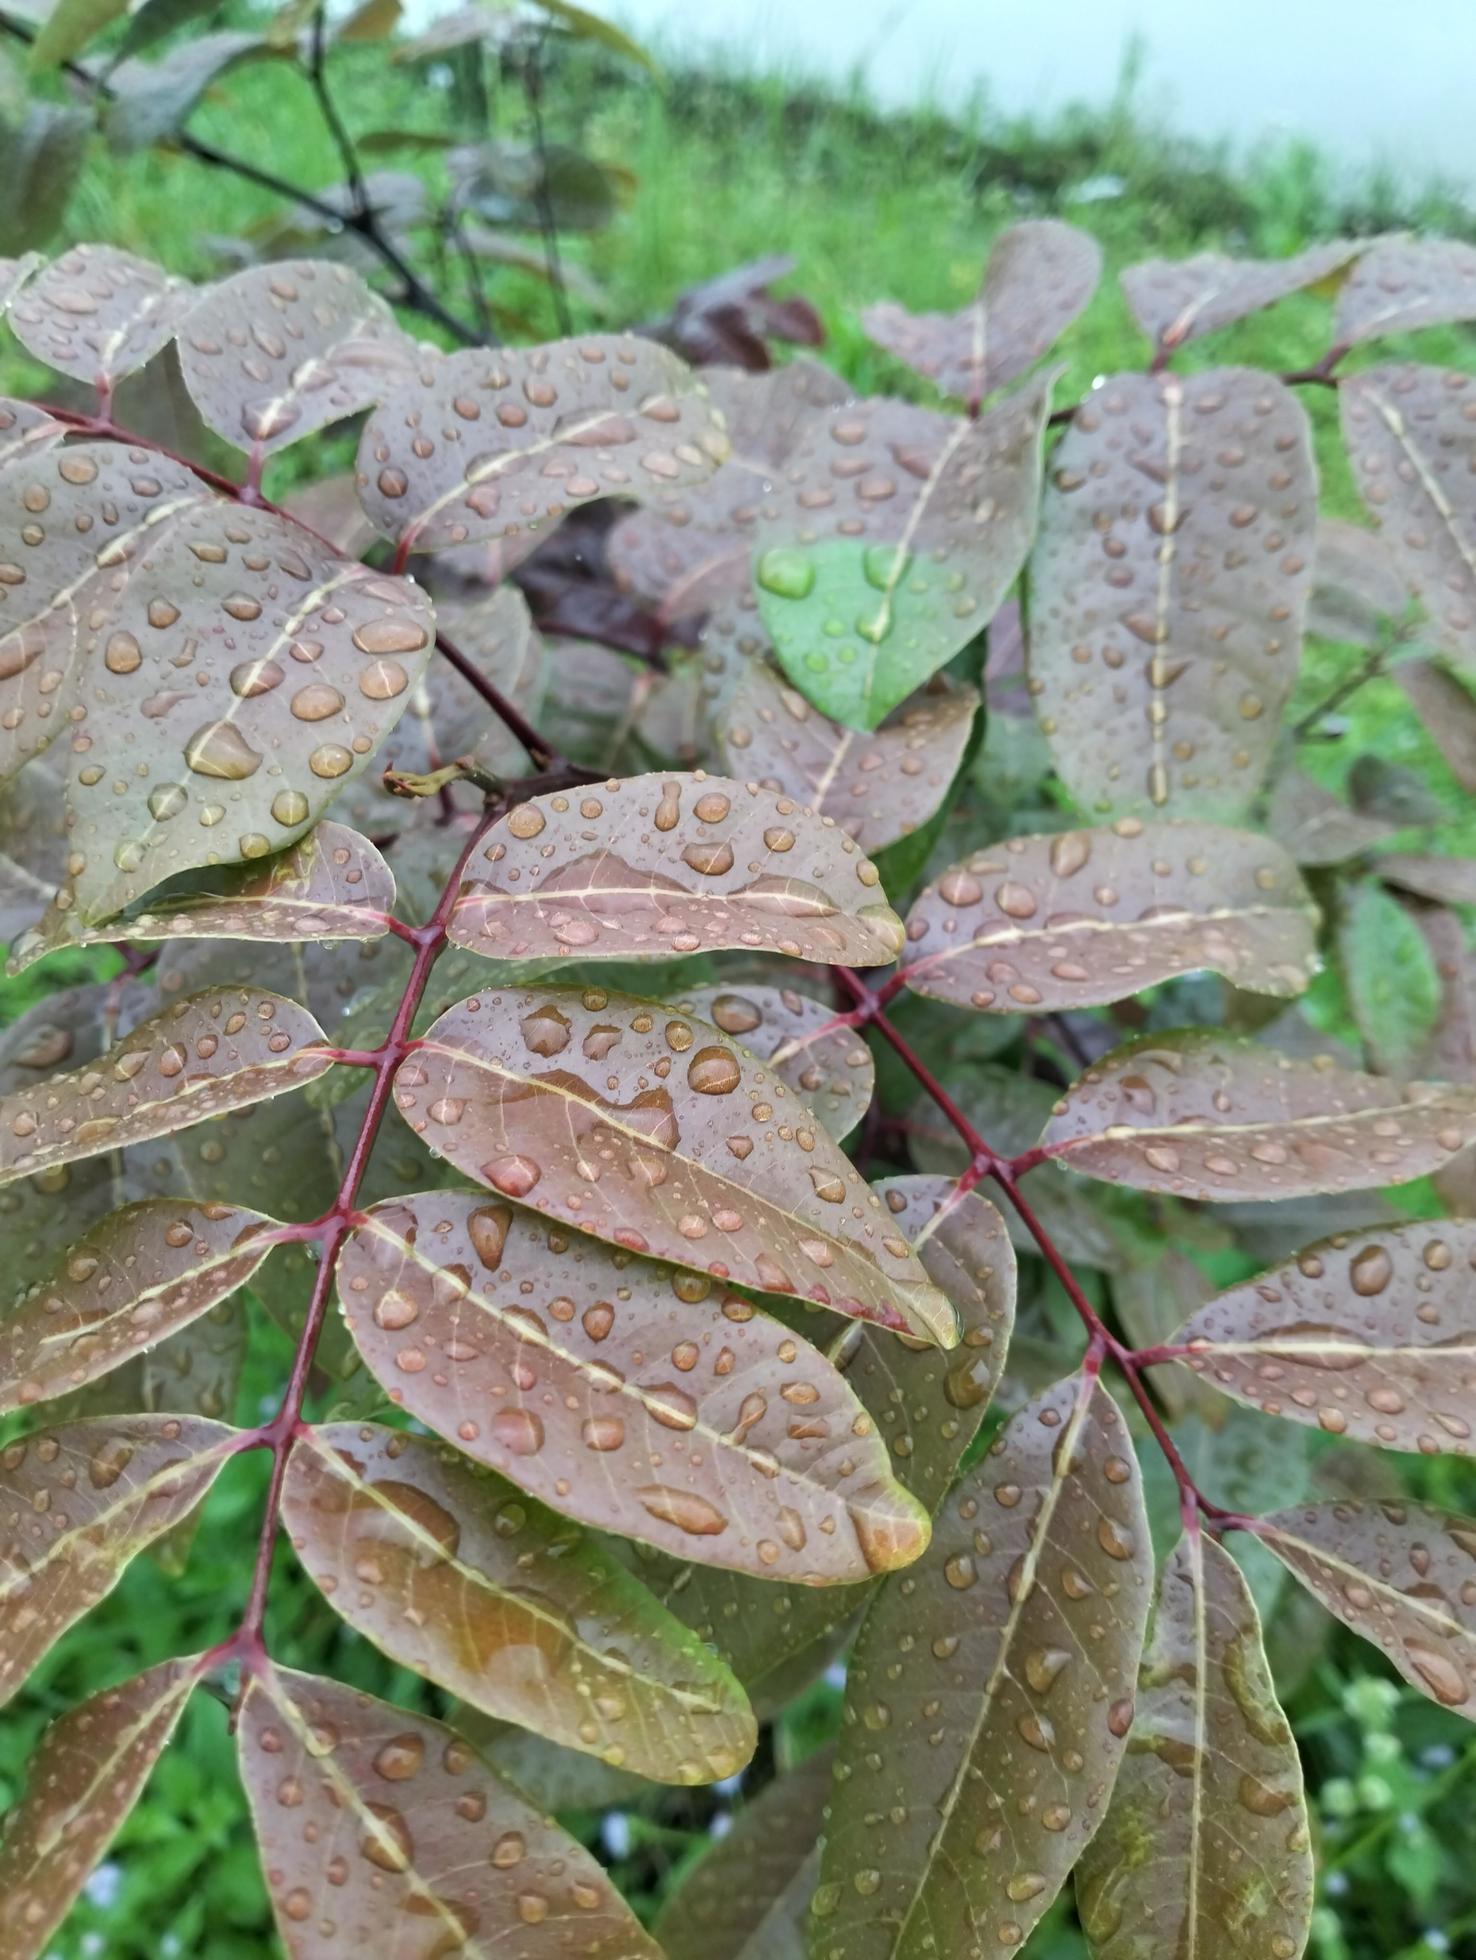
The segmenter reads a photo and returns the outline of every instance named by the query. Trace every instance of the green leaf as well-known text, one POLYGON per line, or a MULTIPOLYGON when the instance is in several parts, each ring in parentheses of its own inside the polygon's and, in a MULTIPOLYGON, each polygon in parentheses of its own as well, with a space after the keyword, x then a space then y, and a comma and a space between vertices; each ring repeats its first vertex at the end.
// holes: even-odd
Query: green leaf
POLYGON ((575 38, 591 42, 654 73, 660 73, 658 65, 651 55, 622 30, 602 17, 567 0, 532 0, 534 4, 575 38))
POLYGON ((32 72, 37 73, 59 66, 82 52, 127 11, 128 0, 56 0, 32 42, 30 65, 32 72))
POLYGON ((1440 1012, 1440 978, 1432 953, 1410 912, 1372 878, 1346 891, 1338 926, 1337 947, 1353 1017, 1375 1068, 1392 1076, 1412 1073, 1430 1039, 1440 1012))

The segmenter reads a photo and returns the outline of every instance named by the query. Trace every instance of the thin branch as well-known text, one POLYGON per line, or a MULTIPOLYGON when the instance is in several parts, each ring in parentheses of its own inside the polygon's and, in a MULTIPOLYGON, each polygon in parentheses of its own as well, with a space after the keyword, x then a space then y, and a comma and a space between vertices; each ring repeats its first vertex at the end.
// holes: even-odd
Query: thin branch
POLYGON ((369 198, 356 147, 333 98, 326 71, 326 6, 320 3, 314 11, 310 34, 307 74, 325 125, 338 152, 352 200, 354 224, 361 225, 369 216, 369 198))
POLYGON ((556 223, 547 179, 548 153, 542 113, 542 43, 540 39, 521 64, 521 77, 532 124, 538 171, 535 196, 549 283, 554 299, 555 313, 561 335, 567 337, 573 333, 573 322, 563 275, 556 223))

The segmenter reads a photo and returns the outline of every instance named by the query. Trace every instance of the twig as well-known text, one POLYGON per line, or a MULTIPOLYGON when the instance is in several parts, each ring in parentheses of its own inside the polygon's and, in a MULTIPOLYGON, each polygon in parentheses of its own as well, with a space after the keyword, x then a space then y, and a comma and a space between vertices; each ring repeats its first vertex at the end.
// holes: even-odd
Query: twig
POLYGON ((326 6, 320 3, 315 10, 311 25, 307 74, 326 127, 339 154, 352 200, 353 223, 360 226, 369 214, 369 200, 356 146, 338 110, 328 83, 326 68, 326 6))
POLYGON ((557 232, 547 178, 548 154, 542 112, 542 41, 541 36, 520 64, 520 72, 532 124, 538 171, 535 195, 549 284, 553 295, 556 319, 562 336, 567 337, 573 332, 573 322, 563 275, 557 232))

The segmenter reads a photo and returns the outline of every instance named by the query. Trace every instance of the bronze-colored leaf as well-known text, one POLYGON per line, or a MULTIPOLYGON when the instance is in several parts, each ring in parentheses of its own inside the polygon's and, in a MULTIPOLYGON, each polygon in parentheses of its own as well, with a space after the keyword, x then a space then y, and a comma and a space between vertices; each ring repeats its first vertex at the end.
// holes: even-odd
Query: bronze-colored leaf
POLYGON ((237 1446, 237 1432, 205 1419, 139 1415, 99 1417, 36 1433, 0 1447, 0 1513, 6 1528, 0 1551, 0 1704, 9 1699, 58 1638, 112 1590, 130 1559, 186 1516, 204 1497, 237 1446))
POLYGON ((1328 1059, 1284 1055, 1243 1037, 1193 1030, 1141 1038, 1115 1050, 1083 1075, 1060 1100, 1041 1140, 1050 1154, 1071 1168, 1111 1182, 1193 1199, 1230 1203, 1397 1185, 1435 1171, 1476 1138, 1476 1089, 1426 1082, 1403 1083, 1334 1066, 1328 1059))
POLYGON ((375 1425, 342 1423, 307 1430, 293 1449, 283 1493, 283 1517, 297 1556, 339 1613, 392 1658, 481 1709, 665 1783, 706 1783, 734 1774, 751 1756, 757 1733, 746 1699, 728 1670, 592 1539, 436 1443, 375 1425))
POLYGON ((1462 241, 1392 236, 1378 240, 1366 252, 1340 290, 1334 321, 1334 340, 1341 348, 1384 335, 1476 318, 1476 247, 1462 241))
POLYGON ((1328 640, 1372 649, 1405 614, 1410 596, 1386 541, 1363 526, 1324 516, 1317 523, 1315 577, 1307 621, 1308 631, 1328 640))
POLYGON ((1476 701, 1469 688, 1432 661, 1416 660, 1400 662, 1392 675, 1463 790, 1476 795, 1476 701))
POLYGON ((99 1222, 68 1251, 47 1279, 36 1284, 0 1322, 0 1414, 69 1393, 186 1327, 247 1282, 271 1248, 262 1235, 272 1224, 258 1213, 222 1204, 195 1204, 159 1198, 130 1205, 99 1222))
POLYGON ((696 1866, 668 1897, 652 1928, 668 1960, 806 1960, 805 1928, 818 1864, 818 1840, 831 1777, 833 1751, 823 1748, 797 1768, 772 1780, 756 1799, 741 1806, 728 1833, 704 1852, 696 1866))
POLYGON ((714 731, 726 766, 736 774, 797 799, 834 821, 867 852, 875 852, 926 824, 941 805, 964 757, 979 703, 973 688, 936 685, 904 701, 872 734, 861 733, 827 717, 759 660, 752 660, 717 717, 714 731))
POLYGON ((393 1401, 480 1462, 489 1464, 562 1513, 685 1556, 769 1577, 832 1585, 909 1562, 927 1541, 926 1515, 892 1480, 883 1443, 850 1389, 817 1350, 710 1279, 647 1264, 496 1202, 463 1193, 429 1193, 377 1205, 356 1229, 340 1258, 340 1297, 356 1346, 393 1401))
POLYGON ((140 368, 164 348, 197 295, 189 282, 172 276, 152 262, 105 244, 86 244, 64 253, 33 278, 10 308, 9 320, 18 338, 37 359, 108 396, 118 380, 140 368))
POLYGON ((1438 1703, 1476 1720, 1476 1521, 1425 1505, 1389 1500, 1369 1504, 1344 1502, 1301 1505, 1257 1520, 1255 1534, 1326 1607, 1356 1633, 1381 1648, 1405 1680, 1438 1703))
POLYGON ((1372 861, 1371 868, 1383 882, 1437 904, 1476 905, 1476 859, 1449 855, 1384 853, 1372 861))
MULTIPOLYGON (((109 69, 107 79, 109 94, 105 128, 110 149, 125 154, 156 144, 165 144, 177 136, 213 85, 234 67, 264 59, 285 58, 288 48, 256 33, 228 29, 179 40, 159 60, 126 59, 109 69)), ((241 334, 243 324, 234 316, 228 324, 241 334)))
POLYGON ((307 1010, 274 995, 245 988, 203 993, 174 1004, 141 1024, 93 1065, 43 1077, 35 1084, 0 1097, 0 1185, 60 1165, 170 1134, 210 1118, 291 1091, 333 1065, 315 1044, 322 1041, 321 1031, 307 1010))
POLYGON ((1267 830, 1298 864, 1316 867, 1344 863, 1361 855, 1394 834, 1390 823, 1353 809, 1301 770, 1289 768, 1275 779, 1266 818, 1267 830))
POLYGON ((1292 1261, 1218 1294, 1188 1320, 1170 1344, 1185 1351, 1177 1357, 1222 1392, 1258 1409, 1379 1446, 1424 1452, 1476 1453, 1476 1313, 1473 1309, 1471 1271, 1476 1261, 1476 1222, 1452 1219, 1340 1235, 1304 1248, 1292 1261))
POLYGON ((6 1902, 7 1927, 5 1949, 8 1960, 33 1960, 49 1950, 49 1941, 139 1797, 152 1770, 170 1739, 199 1673, 197 1659, 168 1660, 117 1686, 101 1691, 57 1719, 44 1732, 28 1767, 26 1792, 7 1814, 0 1852, 0 1895, 6 1902))
POLYGON ((713 1027, 650 1002, 596 990, 544 988, 474 995, 439 1018, 396 1074, 395 1103, 416 1134, 465 1174, 556 1219, 558 1224, 726 1281, 802 1298, 950 1345, 955 1337, 951 1311, 848 1160, 782 1080, 713 1027))
POLYGON ((1061 1381, 1024 1408, 948 1497, 932 1545, 905 1583, 889 1583, 877 1596, 852 1659, 812 1937, 815 1960, 927 1960, 968 1951, 1003 1957, 1025 1941, 1100 1823, 1100 1801, 1125 1751, 1151 1590, 1152 1556, 1136 1461, 1120 1414, 1095 1375, 1061 1381))
POLYGON ((1344 438, 1360 490, 1401 575, 1426 615, 1424 629, 1431 642, 1470 667, 1476 667, 1476 483, 1468 464, 1476 380, 1443 368, 1410 364, 1379 367, 1348 377, 1338 390, 1344 438))
POLYGON ((1102 252, 1095 240, 1077 228, 1053 219, 1023 221, 1004 230, 992 243, 980 292, 968 306, 955 313, 913 314, 892 301, 871 306, 861 314, 865 334, 908 366, 935 382, 942 392, 976 406, 982 398, 1021 374, 1058 339, 1090 301, 1100 276, 1102 252))
POLYGON ((1232 1556, 1196 1528, 1181 1539, 1163 1571, 1153 1641, 1145 1659, 1131 1739, 1102 1828, 1086 1852, 1076 1880, 1082 1922, 1094 1960, 1137 1960, 1147 1954, 1214 1955, 1220 1960, 1294 1960, 1308 1940, 1313 1897, 1309 1828, 1298 1751, 1271 1682, 1255 1601, 1232 1556))
POLYGON ((1114 1002, 1183 973, 1209 969, 1243 989, 1285 998, 1305 991, 1316 967, 1316 909, 1294 866, 1277 845, 1252 833, 1201 824, 1146 824, 1130 816, 1107 828, 1013 837, 975 852, 924 890, 908 915, 904 973, 913 991, 965 1007, 1005 1013, 1056 1011, 1114 1002))
POLYGON ((57 420, 39 404, 0 397, 0 465, 8 463, 23 452, 54 447, 72 433, 70 425, 57 420))
POLYGON ((239 1729, 241 1766, 280 1936, 291 1960, 336 1960, 346 1952, 379 1953, 391 1942, 484 1960, 578 1952, 582 1960, 661 1960, 660 1950, 643 1931, 599 1865, 581 1846, 495 1777, 477 1751, 452 1729, 330 1681, 267 1664, 252 1674, 239 1729))
POLYGON ((721 985, 693 989, 681 996, 680 1009, 714 1025, 776 1071, 837 1140, 843 1139, 865 1115, 874 1094, 875 1066, 871 1050, 855 1030, 837 1021, 836 1011, 820 1000, 786 987, 721 985))
POLYGON ((357 475, 364 507, 381 531, 412 551, 427 552, 495 538, 532 539, 579 504, 598 497, 661 498, 707 479, 729 451, 723 424, 697 377, 678 357, 653 342, 629 334, 588 336, 515 351, 468 349, 447 356, 419 349, 413 372, 385 393, 363 432, 357 475))
POLYGON ((1363 249, 1357 242, 1333 241, 1280 260, 1245 260, 1210 251, 1182 260, 1151 259, 1125 269, 1120 278, 1134 317, 1157 349, 1165 353, 1250 315, 1293 293, 1332 277, 1363 249))
POLYGON ((1245 812, 1271 759, 1283 707, 1295 681, 1315 548, 1316 482, 1306 414, 1289 390, 1272 376, 1242 368, 1191 375, 1113 376, 1082 405, 1055 453, 1032 566, 1031 667, 1042 722, 1063 780, 1086 810, 1234 820, 1245 812))
POLYGON ((790 957, 866 966, 893 962, 903 943, 903 927, 880 891, 879 872, 841 829, 784 795, 700 771, 686 776, 655 774, 610 781, 580 792, 556 792, 516 805, 493 827, 467 867, 448 929, 452 941, 494 959, 665 957, 731 948, 782 952, 790 957))

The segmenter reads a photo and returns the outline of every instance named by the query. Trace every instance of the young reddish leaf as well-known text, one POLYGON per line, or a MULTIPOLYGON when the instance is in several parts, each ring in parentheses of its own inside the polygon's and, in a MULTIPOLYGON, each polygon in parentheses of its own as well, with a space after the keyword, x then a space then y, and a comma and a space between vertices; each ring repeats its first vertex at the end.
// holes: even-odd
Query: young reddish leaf
MULTIPOLYGON (((285 57, 289 50, 255 33, 224 30, 179 42, 157 61, 128 58, 108 71, 109 100, 104 128, 111 150, 123 154, 170 141, 181 131, 214 83, 231 69, 248 62, 285 57)), ((242 330, 239 316, 229 322, 238 333, 242 330)))
POLYGON ((0 1185, 60 1165, 166 1135, 218 1115, 292 1090, 333 1066, 328 1056, 313 1047, 323 1036, 312 1016, 293 1002, 251 989, 220 990, 193 996, 152 1016, 94 1063, 0 1097, 0 1185))
POLYGON ((1389 822, 1357 812, 1300 770, 1289 768, 1274 780, 1266 820, 1268 831, 1299 864, 1317 867, 1344 863, 1386 840, 1394 831, 1389 822))
POLYGON ((1316 482, 1306 414, 1289 390, 1271 375, 1227 368, 1191 376, 1114 376, 1079 409, 1055 455, 1032 566, 1031 665, 1041 719, 1062 777, 1084 809, 1234 821, 1250 805, 1273 752, 1283 707, 1294 683, 1315 550, 1316 482))
POLYGON ((1334 321, 1334 342, 1340 347, 1348 347, 1379 336, 1476 318, 1476 247, 1460 241, 1391 237, 1378 240, 1362 257, 1340 290, 1334 321))
POLYGON ((0 1896, 6 1900, 7 1923, 6 1960, 33 1960, 49 1950, 49 1941, 137 1801, 152 1770, 169 1741, 198 1675, 198 1659, 170 1659, 123 1683, 100 1692, 55 1720, 44 1732, 28 1767, 26 1792, 7 1814, 0 1852, 0 1896))
POLYGON ((1295 867, 1277 845, 1263 837, 1207 824, 1153 824, 1125 817, 1109 828, 1015 837, 979 850, 926 888, 908 915, 904 974, 913 991, 965 1007, 1004 1013, 1057 1011, 1114 1002, 1184 973, 1209 969, 1243 989, 1284 998, 1304 992, 1315 970, 1317 911, 1295 867))
POLYGON ((448 928, 452 942, 498 960, 557 958, 585 960, 709 952, 727 948, 781 952, 793 958, 866 966, 891 963, 903 945, 903 926, 881 893, 879 872, 842 830, 792 800, 741 782, 698 772, 690 776, 648 775, 610 781, 578 793, 556 792, 517 805, 495 824, 467 867, 448 928))
POLYGON ((873 734, 862 734, 827 717, 760 660, 746 662, 738 685, 716 718, 715 733, 725 765, 736 774, 793 797, 833 820, 866 851, 873 853, 924 826, 938 811, 957 773, 972 731, 979 700, 974 688, 933 686, 902 703, 873 734))
POLYGON ((1476 905, 1476 860, 1467 857, 1386 853, 1378 856, 1371 867, 1382 881, 1437 904, 1476 905))
POLYGON ((1163 1571, 1153 1640, 1143 1666, 1129 1752, 1117 1777, 1102 1828, 1086 1852, 1076 1880, 1082 1922, 1094 1960, 1137 1960, 1148 1954, 1215 1954, 1218 1960, 1260 1960, 1303 1953, 1309 1933, 1313 1896, 1310 1832, 1297 1747, 1275 1694, 1254 1598, 1232 1556, 1197 1528, 1183 1536, 1163 1571))
POLYGON ((0 1553, 0 1704, 10 1698, 54 1642, 110 1592, 133 1557, 186 1516, 204 1497, 237 1446, 237 1432, 205 1419, 141 1415, 102 1417, 36 1433, 0 1447, 0 1511, 8 1534, 0 1553))
POLYGON ((171 276, 154 263, 108 245, 92 244, 78 246, 46 266, 28 285, 10 309, 10 322, 19 340, 37 359, 108 396, 119 379, 142 367, 166 346, 196 295, 190 282, 171 276))
POLYGON ((586 1234, 741 1285, 809 1300, 951 1346, 955 1337, 951 1311, 848 1160, 780 1079, 711 1026, 631 996, 549 988, 495 992, 462 1001, 437 1020, 395 1078, 395 1103, 414 1131, 461 1172, 586 1234))
POLYGON ((1094 1374, 1060 1382, 1022 1410, 946 1501, 931 1547, 904 1584, 888 1584, 875 1599, 852 1659, 812 1935, 815 1960, 928 1960, 969 1950, 1003 1954, 1021 1944, 1048 1907, 1100 1822, 1099 1802, 1124 1753, 1150 1600, 1152 1555, 1136 1461, 1121 1416, 1094 1374))
POLYGON ((63 1395, 104 1374, 199 1318, 247 1281, 271 1249, 262 1236, 272 1223, 257 1213, 219 1204, 200 1205, 161 1199, 131 1204, 90 1229, 65 1255, 47 1279, 36 1284, 0 1322, 0 1413, 63 1395))
POLYGON ((1240 1036, 1192 1030, 1140 1038, 1113 1051, 1065 1092, 1042 1136, 1043 1148, 1071 1168, 1109 1182, 1201 1200, 1225 1202, 1285 1198, 1398 1184, 1436 1171, 1476 1138, 1476 1089, 1437 1083, 1402 1083, 1337 1067, 1327 1058, 1284 1055, 1240 1036))
POLYGON ((890 400, 849 404, 810 424, 761 515, 755 571, 760 612, 780 664, 794 684, 825 713, 855 728, 872 729, 985 627, 1020 570, 1035 531, 1044 434, 1054 376, 1046 373, 975 421, 955 420, 890 400))
POLYGON ((1096 288, 1103 260, 1099 245, 1088 234, 1058 220, 1026 220, 1003 231, 991 246, 980 292, 968 306, 954 313, 913 314, 894 302, 875 304, 862 313, 863 328, 870 339, 937 384, 940 391, 976 406, 983 398, 1026 371, 1084 310, 1096 288))
POLYGON ((802 1100, 838 1142, 865 1116, 874 1094, 875 1066, 871 1049, 855 1030, 838 1022, 835 1010, 824 1002, 789 988, 744 985, 700 987, 683 995, 680 1009, 712 1024, 774 1070, 802 1100))
POLYGON ((1374 1503, 1327 1503, 1299 1506, 1259 1519, 1254 1527, 1258 1538, 1343 1623, 1381 1649, 1408 1682, 1441 1705, 1476 1720, 1476 1521, 1423 1505, 1391 1500, 1374 1503))
POLYGON ((1354 1021, 1372 1065, 1382 1074, 1412 1075, 1428 1043, 1440 1010, 1440 978, 1431 952, 1410 911, 1373 879, 1364 879, 1343 892, 1336 937, 1338 959, 1354 1021))
POLYGON ((252 1673, 238 1729, 241 1766, 279 1932, 291 1960, 334 1960, 346 1953, 376 1954, 392 1943, 465 1954, 468 1960, 534 1960, 577 1951, 583 1960, 662 1960, 599 1865, 579 1844, 497 1779, 475 1749, 452 1729, 333 1682, 267 1664, 252 1673))
POLYGON ((1409 594, 1386 541, 1361 525, 1324 516, 1317 523, 1315 577, 1307 621, 1308 632, 1333 641, 1372 649, 1387 635, 1390 625, 1399 622, 1409 606, 1409 594))
POLYGON ((325 820, 298 842, 271 859, 181 875, 177 884, 156 889, 143 907, 101 926, 84 927, 69 909, 54 907, 15 942, 7 971, 17 974, 58 947, 167 939, 244 939, 291 942, 378 938, 387 932, 395 898, 395 880, 376 846, 350 829, 325 820))
POLYGON ((1125 269, 1120 279, 1133 314, 1155 348, 1165 353, 1248 316, 1295 292, 1329 279, 1362 250, 1357 242, 1337 241, 1312 247, 1287 259, 1261 261, 1237 259, 1212 251, 1175 261, 1151 259, 1125 269))
POLYGON ((1225 1394, 1260 1410, 1379 1446, 1427 1453, 1476 1453, 1476 1313, 1472 1312, 1470 1272, 1476 1261, 1476 1222, 1452 1219, 1340 1235, 1307 1247, 1290 1262, 1218 1294, 1189 1319, 1169 1344, 1187 1351, 1176 1357, 1225 1394))
POLYGON ((447 356, 421 349, 413 372, 383 395, 359 443, 358 480, 365 509, 381 531, 412 551, 426 552, 506 537, 532 539, 578 505, 598 497, 661 498, 706 479, 729 452, 722 422, 697 378, 677 357, 652 342, 628 335, 584 337, 516 351, 469 349, 447 356))
POLYGON ((519 1496, 438 1444, 378 1426, 344 1423, 308 1430, 294 1447, 283 1495, 283 1517, 298 1557, 338 1612, 391 1658, 485 1711, 662 1782, 705 1783, 734 1774, 752 1754, 757 1732, 746 1699, 730 1672, 593 1540, 519 1496))
POLYGON ((1434 644, 1469 666, 1476 662, 1476 486, 1465 460, 1471 427, 1472 379, 1440 367, 1408 365, 1378 367, 1347 378, 1339 390, 1343 435, 1361 493, 1403 579, 1426 613, 1425 629, 1434 644))
POLYGON ((705 1850, 694 1868, 668 1896, 652 1928, 668 1960, 806 1960, 805 1927, 818 1864, 817 1842, 830 1785, 833 1751, 822 1748, 796 1769, 780 1774, 752 1801, 742 1803, 727 1834, 705 1850))
POLYGON ((834 1585, 909 1562, 927 1542, 924 1512, 891 1479, 884 1446, 849 1388, 816 1350, 709 1279, 641 1263, 497 1203, 463 1193, 428 1194, 378 1204, 355 1230, 340 1259, 340 1297, 356 1346, 397 1405, 566 1515, 688 1556, 773 1578, 834 1585))

